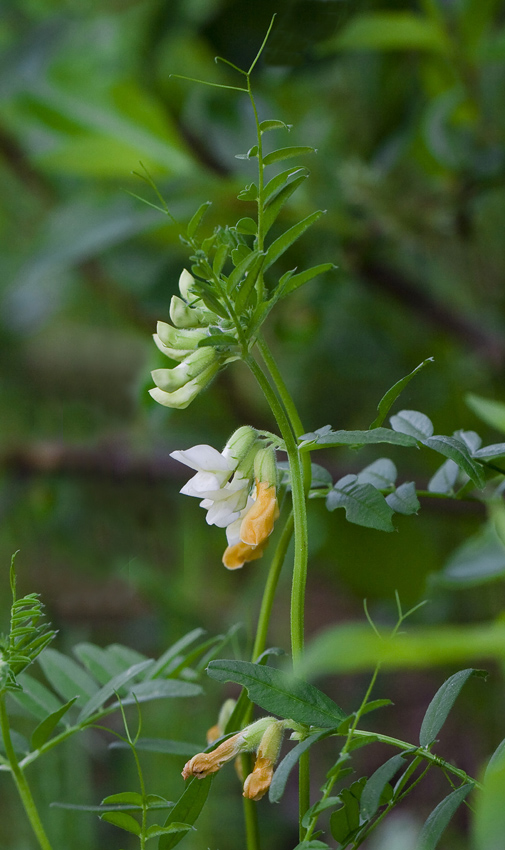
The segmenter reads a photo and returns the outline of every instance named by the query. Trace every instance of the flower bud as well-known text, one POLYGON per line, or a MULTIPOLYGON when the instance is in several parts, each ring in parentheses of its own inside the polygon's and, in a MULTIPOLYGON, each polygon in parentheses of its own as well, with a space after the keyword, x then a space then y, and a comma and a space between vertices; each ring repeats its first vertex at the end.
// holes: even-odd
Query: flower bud
POLYGON ((159 321, 157 324, 157 334, 159 338, 164 345, 175 349, 192 350, 197 348, 200 341, 206 338, 209 335, 205 329, 197 328, 183 329, 175 328, 167 323, 159 321))
POLYGON ((192 353, 193 349, 174 349, 164 344, 161 340, 158 334, 153 334, 153 339, 158 349, 164 354, 171 359, 181 362, 185 357, 192 353))
POLYGON ((185 269, 181 273, 179 280, 179 290, 183 299, 187 302, 195 301, 195 295, 193 289, 195 283, 194 279, 190 273, 185 269))
POLYGON ((157 387, 166 392, 173 392, 200 375, 218 359, 215 351, 211 346, 206 346, 192 351, 179 365, 171 369, 159 369, 151 371, 151 375, 157 387))
MULTIPOLYGON (((219 364, 215 362, 196 377, 186 383, 181 387, 173 392, 167 392, 157 387, 150 389, 149 393, 154 400, 167 407, 179 409, 185 409, 194 399, 205 386, 209 383, 219 370, 219 364)), ((164 370, 154 370, 163 372, 164 370)))
POLYGON ((171 300, 170 307, 170 317, 173 323, 176 328, 193 328, 198 327, 201 323, 198 311, 188 306, 184 300, 174 295, 171 300))

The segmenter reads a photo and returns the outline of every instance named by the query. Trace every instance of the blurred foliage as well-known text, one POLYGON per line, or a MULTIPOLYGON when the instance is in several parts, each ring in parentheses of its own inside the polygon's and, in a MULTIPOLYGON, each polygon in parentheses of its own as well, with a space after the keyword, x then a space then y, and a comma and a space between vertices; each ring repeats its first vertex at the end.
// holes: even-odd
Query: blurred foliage
MULTIPOLYGON (((173 72, 235 85, 232 69, 212 61, 217 53, 245 68, 255 55, 274 9, 270 2, 237 0, 10 0, 0 21, 0 177, 4 190, 0 198, 1 509, 0 556, 7 569, 11 553, 19 547, 20 585, 41 593, 66 649, 78 639, 126 642, 153 654, 196 623, 216 632, 236 621, 245 622, 243 641, 248 639, 263 579, 256 564, 232 577, 220 567, 220 534, 205 527, 198 507, 175 497, 183 479, 167 453, 203 441, 220 447, 237 425, 273 426, 263 402, 242 366, 229 369, 185 412, 162 410, 148 398, 149 370, 163 364, 150 339, 157 319, 165 319, 186 257, 171 221, 135 196, 158 202, 139 175, 148 170, 177 220, 186 221, 204 199, 214 201, 205 227, 234 221, 246 208, 235 197, 249 175, 250 165, 233 157, 253 144, 252 121, 241 95, 169 78, 173 72), (248 596, 246 616, 238 600, 248 596)), ((321 206, 329 212, 290 255, 288 268, 333 260, 340 268, 300 290, 272 316, 267 332, 308 430, 330 422, 334 428, 366 428, 385 389, 431 354, 436 362, 411 383, 402 398, 404 406, 427 411, 442 434, 459 427, 477 428, 488 442, 498 439, 491 426, 485 432, 463 398, 468 391, 503 401, 505 265, 505 10, 496 0, 278 0, 275 30, 255 79, 261 114, 293 124, 289 143, 316 146, 311 178, 282 215, 283 226, 321 206)), ((463 622, 495 617, 505 606, 504 580, 465 591, 433 586, 431 579, 457 547, 477 531, 484 516, 470 504, 424 505, 418 517, 404 517, 395 536, 358 528, 312 503, 313 552, 308 627, 314 633, 322 624, 361 616, 361 598, 366 595, 381 617, 396 588, 410 605, 433 587, 421 620, 463 622)), ((43 798, 92 801, 115 789, 101 745, 90 741, 88 757, 78 752, 91 786, 82 792, 66 779, 74 762, 55 764, 56 786, 39 789, 43 798)), ((195 741, 214 720, 215 706, 203 713, 174 715, 181 736, 195 741)), ((498 721, 498 699, 491 698, 485 732, 468 759, 482 759, 498 721)), ((401 476, 427 480, 434 470, 412 454, 397 461, 401 476)), ((28 840, 0 818, 0 844, 8 850, 22 850, 28 840)), ((212 825, 203 820, 192 847, 212 846, 212 825)), ((337 456, 335 477, 352 469, 354 454, 343 448, 337 456)), ((271 641, 287 646, 281 600, 271 641)), ((91 847, 89 820, 76 834, 75 850, 91 847)), ((165 721, 153 706, 149 720, 162 731, 165 721)), ((285 847, 289 847, 289 808, 284 806, 285 847)), ((161 757, 155 757, 153 776, 165 771, 161 757)), ((377 457, 364 448, 360 462, 377 457)), ((114 757, 124 771, 127 756, 114 757)))

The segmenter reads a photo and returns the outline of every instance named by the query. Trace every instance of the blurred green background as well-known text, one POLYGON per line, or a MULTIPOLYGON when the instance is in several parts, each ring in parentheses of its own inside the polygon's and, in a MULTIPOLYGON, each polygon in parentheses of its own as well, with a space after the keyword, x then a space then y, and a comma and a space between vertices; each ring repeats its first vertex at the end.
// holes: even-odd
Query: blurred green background
MULTIPOLYGON (((239 424, 273 428, 267 408, 244 368, 234 363, 185 412, 162 409, 147 396, 151 369, 166 365, 150 340, 157 319, 165 319, 187 257, 169 220, 134 196, 158 201, 136 172, 148 169, 175 217, 184 223, 204 200, 214 201, 204 227, 233 223, 246 211, 236 192, 253 177, 250 165, 233 157, 254 144, 253 120, 243 95, 169 78, 178 73, 234 86, 234 70, 213 60, 216 53, 247 69, 261 43, 273 12, 278 12, 273 34, 254 78, 260 114, 293 124, 288 143, 315 146, 310 179, 283 213, 283 227, 320 207, 328 213, 290 252, 283 270, 333 260, 339 268, 301 289, 272 314, 266 333, 307 427, 367 428, 384 391, 428 356, 436 358, 406 389, 401 405, 430 414, 439 433, 476 428, 488 443, 501 439, 464 405, 466 391, 505 401, 505 239, 505 11, 500 0, 255 0, 73 0, 6 0, 0 20, 0 214, 1 498, 0 554, 4 569, 0 613, 4 621, 8 607, 8 563, 17 548, 21 590, 40 591, 65 652, 78 640, 125 643, 153 655, 197 624, 213 634, 241 622, 234 652, 247 651, 266 567, 260 561, 233 575, 222 568, 223 531, 208 528, 195 501, 177 496, 187 473, 168 453, 203 441, 220 448, 239 424)), ((357 527, 311 502, 312 561, 308 596, 308 634, 330 623, 362 618, 363 596, 378 619, 391 617, 394 589, 408 605, 430 596, 419 621, 462 623, 495 618, 505 605, 503 579, 469 589, 442 589, 432 579, 456 547, 477 531, 485 517, 479 504, 425 503, 419 517, 401 518, 394 536, 357 527)), ((38 781, 39 800, 94 803, 117 790, 130 766, 129 755, 112 751, 98 734, 57 754, 38 781)), ((449 736, 456 750, 474 712, 486 712, 478 736, 457 758, 472 772, 500 741, 502 684, 496 669, 491 684, 471 686, 449 736)), ((232 774, 215 782, 214 805, 186 843, 195 850, 236 848, 240 817, 232 774), (214 815, 226 810, 227 831, 214 815)), ((211 683, 208 700, 184 709, 154 705, 144 709, 150 735, 200 741, 214 720, 223 692, 211 683)), ((78 849, 136 847, 135 841, 88 815, 44 814, 58 846, 78 849)), ((407 740, 446 670, 383 679, 378 696, 392 696, 407 740)), ((295 842, 295 788, 280 808, 261 804, 265 846, 288 850, 295 842)), ((145 757, 148 790, 168 796, 181 793, 179 758, 145 757)), ((430 807, 428 796, 368 846, 409 849, 412 832, 430 807)), ((419 453, 391 454, 403 479, 425 486, 438 461, 419 453)), ((0 846, 6 850, 30 850, 35 842, 17 817, 1 815, 0 846)), ((271 642, 288 649, 289 573, 286 569, 271 634, 271 642)), ((335 478, 381 455, 338 450, 325 458, 335 478)), ((353 708, 366 679, 352 677, 330 684, 337 702, 353 708)), ((14 792, 2 778, 1 811, 18 812, 14 792)), ((447 849, 463 847, 464 816, 448 836, 447 849)))

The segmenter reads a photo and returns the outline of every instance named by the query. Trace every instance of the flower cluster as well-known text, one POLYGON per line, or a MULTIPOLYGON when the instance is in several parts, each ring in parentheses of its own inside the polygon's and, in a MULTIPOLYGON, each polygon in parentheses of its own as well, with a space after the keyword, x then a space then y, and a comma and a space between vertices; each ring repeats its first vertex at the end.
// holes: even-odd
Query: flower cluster
POLYGON ((196 474, 184 485, 180 492, 200 499, 200 504, 207 512, 207 522, 226 529, 228 545, 223 556, 223 563, 229 569, 236 569, 262 556, 279 513, 277 501, 275 452, 271 447, 262 448, 256 431, 247 425, 236 431, 221 453, 209 445, 198 445, 184 451, 176 451, 170 454, 175 459, 195 470, 196 474))
POLYGON ((246 727, 240 732, 227 739, 210 753, 199 753, 187 762, 182 771, 182 775, 185 780, 192 776, 199 778, 203 778, 216 772, 226 763, 242 753, 256 751, 256 759, 252 772, 246 777, 243 787, 243 796, 255 801, 260 800, 268 790, 272 780, 274 767, 279 754, 285 727, 285 722, 272 717, 264 717, 246 727))
POLYGON ((221 320, 217 315, 209 310, 194 291, 195 282, 190 273, 184 270, 179 278, 179 290, 182 297, 174 295, 171 300, 170 317, 173 325, 163 322, 158 322, 154 340, 158 348, 172 360, 178 361, 179 365, 171 368, 153 370, 151 374, 156 386, 149 391, 151 396, 162 405, 173 408, 184 409, 191 403, 201 390, 205 388, 224 364, 238 357, 227 351, 219 351, 212 345, 199 346, 211 333, 211 326, 218 326, 221 320))

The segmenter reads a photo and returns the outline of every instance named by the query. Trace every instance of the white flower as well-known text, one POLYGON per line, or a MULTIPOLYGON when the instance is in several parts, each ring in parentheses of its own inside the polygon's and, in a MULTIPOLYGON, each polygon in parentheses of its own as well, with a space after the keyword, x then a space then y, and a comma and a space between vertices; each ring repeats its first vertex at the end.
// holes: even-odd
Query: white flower
POLYGON ((206 519, 208 524, 213 524, 224 529, 239 518, 243 509, 249 501, 248 496, 250 485, 250 479, 243 477, 240 473, 236 473, 231 481, 218 490, 213 492, 208 492, 206 496, 199 505, 208 511, 206 519))
POLYGON ((175 451, 171 453, 171 457, 195 470, 196 474, 184 486, 180 492, 186 495, 194 496, 201 499, 209 498, 209 494, 219 491, 236 467, 236 461, 231 458, 226 458, 214 448, 208 445, 202 444, 183 451, 175 451))

